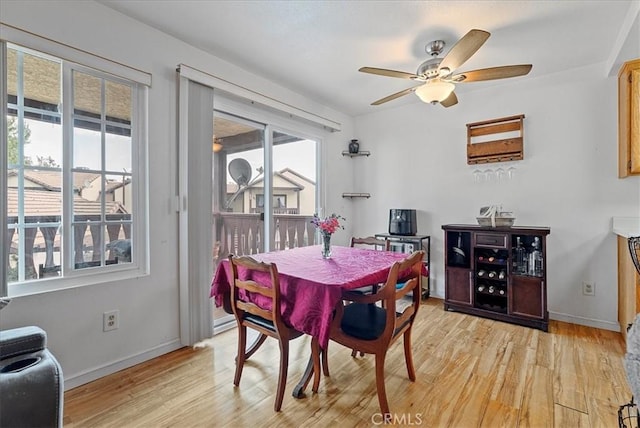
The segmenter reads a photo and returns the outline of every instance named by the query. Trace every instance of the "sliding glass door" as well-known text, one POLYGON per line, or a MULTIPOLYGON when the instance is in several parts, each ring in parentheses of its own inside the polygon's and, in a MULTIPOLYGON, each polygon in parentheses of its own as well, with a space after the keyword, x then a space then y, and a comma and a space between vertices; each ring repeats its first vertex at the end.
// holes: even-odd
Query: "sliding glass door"
MULTIPOLYGON (((250 255, 268 251, 289 249, 314 244, 314 231, 310 221, 317 206, 317 141, 276 129, 274 125, 262 123, 235 115, 216 110, 214 116, 212 150, 213 254, 214 272, 219 263, 229 255, 250 255)), ((217 307, 214 311, 214 328, 232 320, 232 316, 217 307)))
MULTIPOLYGON (((272 160, 273 167, 271 189, 271 210, 273 214, 274 226, 271 230, 270 250, 282 250, 314 244, 314 229, 310 221, 317 208, 317 141, 297 136, 289 132, 281 132, 272 130, 272 160)), ((258 206, 263 205, 264 197, 257 196, 258 206)))

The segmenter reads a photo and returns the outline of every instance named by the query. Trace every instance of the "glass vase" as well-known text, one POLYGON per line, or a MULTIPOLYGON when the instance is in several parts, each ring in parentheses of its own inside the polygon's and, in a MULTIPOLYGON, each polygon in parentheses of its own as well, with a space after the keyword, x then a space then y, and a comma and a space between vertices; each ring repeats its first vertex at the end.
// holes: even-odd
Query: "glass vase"
POLYGON ((321 251, 323 259, 329 259, 331 255, 331 234, 324 234, 323 232, 322 237, 321 251))

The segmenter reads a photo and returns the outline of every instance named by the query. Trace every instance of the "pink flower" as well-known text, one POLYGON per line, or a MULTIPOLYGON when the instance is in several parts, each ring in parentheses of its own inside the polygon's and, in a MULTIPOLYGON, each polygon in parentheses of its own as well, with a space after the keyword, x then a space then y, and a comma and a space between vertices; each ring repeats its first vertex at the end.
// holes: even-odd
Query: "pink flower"
POLYGON ((340 223, 340 220, 346 220, 345 218, 334 213, 329 216, 324 218, 325 219, 320 219, 317 214, 314 214, 313 218, 310 222, 324 234, 332 234, 339 228, 345 229, 340 223))

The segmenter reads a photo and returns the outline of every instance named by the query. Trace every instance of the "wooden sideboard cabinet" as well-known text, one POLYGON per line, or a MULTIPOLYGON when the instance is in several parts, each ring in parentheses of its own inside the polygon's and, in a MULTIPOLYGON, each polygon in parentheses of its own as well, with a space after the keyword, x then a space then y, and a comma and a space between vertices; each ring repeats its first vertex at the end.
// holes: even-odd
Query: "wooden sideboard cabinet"
POLYGON ((623 178, 632 175, 640 175, 640 59, 635 59, 624 64, 621 68, 618 75, 618 131, 619 153, 619 172, 618 177, 623 178))
POLYGON ((530 227, 518 227, 496 228, 469 225, 443 224, 445 248, 445 310, 457 311, 548 331, 548 321, 546 279, 546 238, 550 233, 550 228, 530 227))
POLYGON ((640 311, 640 275, 635 268, 629 251, 628 238, 621 236, 617 236, 618 274, 618 319, 620 327, 620 331, 626 342, 627 329, 633 322, 640 311))

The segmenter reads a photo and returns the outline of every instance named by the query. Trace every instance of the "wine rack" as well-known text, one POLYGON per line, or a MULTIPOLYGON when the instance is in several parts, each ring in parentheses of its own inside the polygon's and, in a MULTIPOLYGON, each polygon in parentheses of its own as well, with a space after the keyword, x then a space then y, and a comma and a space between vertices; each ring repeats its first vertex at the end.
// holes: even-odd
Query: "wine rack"
POLYGON ((541 329, 548 332, 548 320, 546 282, 546 237, 550 232, 549 228, 527 227, 488 227, 476 225, 444 225, 445 237, 445 310, 452 310, 541 329))
POLYGON ((474 287, 475 293, 475 306, 484 309, 505 313, 507 312, 507 300, 509 265, 509 254, 507 250, 476 248, 474 250, 475 276, 475 283, 474 287))

